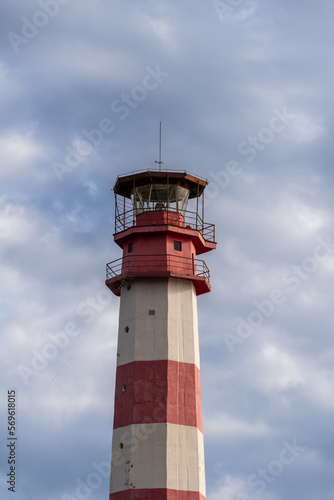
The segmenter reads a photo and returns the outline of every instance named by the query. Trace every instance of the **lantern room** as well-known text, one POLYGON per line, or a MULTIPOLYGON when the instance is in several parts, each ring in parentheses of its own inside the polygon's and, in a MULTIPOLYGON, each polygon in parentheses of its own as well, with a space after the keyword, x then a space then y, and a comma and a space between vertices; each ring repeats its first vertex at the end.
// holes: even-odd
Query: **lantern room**
MULTIPOLYGON (((207 185, 207 181, 186 172, 166 171, 148 171, 140 172, 118 177, 114 187, 115 201, 115 233, 122 231, 135 224, 137 216, 146 212, 157 212, 161 211, 172 212, 180 215, 188 225, 194 226, 197 228, 204 229, 203 223, 204 215, 204 189, 207 185), (188 211, 188 204, 191 204, 192 210, 188 211)), ((209 239, 214 240, 214 234, 211 234, 209 239)), ((148 222, 151 218, 146 216, 148 222)))

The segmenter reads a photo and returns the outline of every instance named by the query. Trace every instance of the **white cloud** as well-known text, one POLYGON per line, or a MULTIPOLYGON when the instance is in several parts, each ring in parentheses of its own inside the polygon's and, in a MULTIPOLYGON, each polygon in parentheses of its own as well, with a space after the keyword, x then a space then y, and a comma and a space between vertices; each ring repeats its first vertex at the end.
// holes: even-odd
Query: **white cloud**
POLYGON ((208 500, 236 500, 240 496, 244 495, 248 496, 247 487, 245 483, 242 479, 236 478, 228 475, 224 477, 224 483, 222 487, 217 492, 212 494, 208 496, 208 500))
POLYGON ((44 152, 44 145, 36 138, 34 130, 36 125, 31 125, 23 131, 13 130, 7 130, 0 135, 0 146, 2 153, 2 160, 5 164, 6 168, 3 168, 0 173, 0 176, 4 177, 10 175, 16 175, 23 171, 28 167, 34 167, 33 162, 42 156, 44 152))
POLYGON ((4 64, 0 62, 0 96, 2 100, 3 106, 5 106, 12 102, 13 99, 17 99, 23 90, 23 85, 20 81, 18 73, 10 69, 4 64))
POLYGON ((243 419, 235 415, 231 415, 221 412, 219 416, 213 417, 207 416, 205 423, 205 434, 209 439, 220 438, 226 436, 230 437, 234 435, 238 437, 250 437, 263 436, 269 434, 270 430, 264 422, 249 421, 249 419, 243 419))
POLYGON ((306 372, 304 372, 304 367, 299 366, 301 361, 296 357, 295 359, 290 353, 284 351, 280 346, 276 346, 272 344, 265 344, 262 349, 262 356, 266 373, 262 378, 262 385, 268 392, 278 390, 286 390, 306 383, 306 372))
MULTIPOLYGON (((208 203, 207 218, 216 224, 217 251, 204 257, 212 275, 212 293, 198 299, 199 306, 207 471, 208 500, 238 500, 237 495, 247 495, 247 474, 258 460, 260 466, 282 440, 295 435, 312 450, 312 479, 318 491, 312 490, 304 463, 299 462, 300 477, 291 470, 276 481, 261 500, 332 499, 331 447, 333 402, 332 295, 333 258, 324 262, 260 327, 230 355, 222 338, 223 331, 235 331, 238 316, 244 318, 255 308, 253 301, 267 299, 274 287, 282 287, 282 274, 312 255, 318 238, 334 235, 330 134, 332 87, 330 52, 333 45, 332 4, 327 0, 320 9, 291 2, 222 1, 231 8, 221 23, 211 3, 130 0, 126 3, 101 1, 83 2, 72 0, 16 54, 7 39, 1 48, 0 91, 2 105, 0 140, 2 158, 0 208, 1 340, 0 364, 6 386, 18 385, 20 418, 45 389, 44 394, 20 424, 20 484, 26 487, 17 494, 23 500, 32 495, 36 500, 61 498, 60 485, 74 483, 80 463, 80 477, 87 477, 96 454, 109 455, 111 431, 119 299, 111 295, 104 313, 92 324, 77 309, 99 295, 104 287, 105 263, 121 256, 121 250, 112 242, 113 206, 110 191, 117 174, 153 166, 158 149, 158 123, 163 121, 163 158, 166 168, 192 171, 213 181, 212 172, 222 172, 230 159, 238 160, 243 171, 224 187, 222 177, 216 181, 216 195, 208 203), (95 128, 103 116, 111 117, 118 126, 110 139, 59 184, 53 173, 51 162, 65 157, 65 147, 85 129, 95 128), (91 330, 81 345, 77 336, 25 388, 16 366, 31 363, 33 349, 42 352, 51 335, 61 332, 69 320, 91 330), (154 68, 158 65, 171 76, 123 120, 109 109, 111 102, 141 83, 147 64, 154 68), (239 143, 267 126, 275 108, 285 108, 295 119, 249 162, 236 151, 239 143), (40 451, 41 419, 46 443, 40 451), (29 438, 29 461, 24 455, 29 438), (74 354, 56 375, 73 350, 74 354)), ((4 31, 21 29, 23 15, 32 20, 36 8, 21 0, 4 3, 0 23, 4 31)), ((99 488, 94 499, 102 500, 108 496, 99 488)), ((0 400, 2 420, 6 400, 0 400)))
POLYGON ((276 496, 269 492, 262 493, 261 495, 254 495, 254 492, 248 488, 246 483, 243 479, 229 475, 225 475, 224 478, 224 482, 220 489, 214 493, 212 493, 207 496, 207 500, 256 500, 261 498, 261 500, 275 500, 278 498, 276 496))
POLYGON ((172 24, 162 17, 158 18, 158 17, 154 18, 151 16, 144 14, 139 14, 140 22, 144 33, 151 32, 154 37, 161 40, 169 49, 176 49, 177 46, 175 36, 175 29, 172 24))
POLYGON ((321 138, 327 130, 319 123, 319 118, 313 118, 305 114, 301 114, 296 116, 292 123, 289 127, 289 132, 288 139, 289 139, 298 143, 303 143, 308 144, 321 138))

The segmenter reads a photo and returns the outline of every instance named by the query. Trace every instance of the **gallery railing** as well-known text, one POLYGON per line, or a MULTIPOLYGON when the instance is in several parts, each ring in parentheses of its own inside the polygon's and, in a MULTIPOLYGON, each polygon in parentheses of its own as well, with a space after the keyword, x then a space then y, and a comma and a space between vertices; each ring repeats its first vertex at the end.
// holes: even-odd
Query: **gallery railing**
POLYGON ((204 278, 210 283, 210 273, 209 269, 204 261, 199 259, 184 257, 172 254, 164 254, 162 255, 128 255, 123 258, 118 259, 111 262, 106 265, 106 280, 128 275, 129 274, 138 275, 143 275, 152 273, 156 275, 163 271, 172 272, 182 274, 190 277, 195 276, 204 278))
MULTIPOLYGON (((157 221, 157 214, 160 211, 154 210, 147 210, 138 214, 135 209, 130 209, 121 213, 115 213, 115 234, 121 232, 137 225, 137 219, 141 214, 145 213, 145 220, 148 225, 161 225, 161 223, 157 221)), ((206 241, 215 242, 215 225, 202 221, 202 220, 198 213, 188 211, 184 211, 179 216, 179 226, 188 229, 192 229, 198 231, 206 241)), ((171 224, 175 226, 175 216, 179 213, 175 210, 169 210, 161 210, 164 215, 163 223, 167 225, 171 224)))

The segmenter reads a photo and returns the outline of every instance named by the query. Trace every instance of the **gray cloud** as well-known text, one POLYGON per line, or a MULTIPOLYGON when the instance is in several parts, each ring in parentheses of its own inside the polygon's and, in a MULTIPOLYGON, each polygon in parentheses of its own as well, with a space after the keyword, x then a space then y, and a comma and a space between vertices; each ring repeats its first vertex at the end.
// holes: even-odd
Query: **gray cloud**
MULTIPOLYGON (((257 496, 263 500, 333 498, 333 339, 332 302, 333 254, 310 271, 318 240, 334 239, 332 188, 332 92, 333 6, 330 0, 285 2, 262 1, 220 2, 227 13, 220 17, 213 3, 185 2, 178 6, 162 1, 130 1, 127 6, 100 0, 87 4, 73 0, 60 5, 56 14, 15 50, 8 38, 9 31, 23 37, 24 19, 35 20, 43 2, 4 2, 0 24, 2 36, 0 63, 0 142, 2 155, 0 209, 1 290, 3 299, 0 313, 3 329, 0 365, 3 376, 1 421, 6 423, 6 389, 17 388, 20 421, 18 494, 21 499, 59 499, 65 494, 74 496, 78 478, 85 482, 94 462, 109 461, 111 439, 118 300, 110 294, 110 301, 103 303, 105 263, 121 256, 113 240, 113 197, 110 190, 118 174, 153 166, 158 154, 158 122, 163 121, 163 160, 167 168, 186 169, 208 178, 206 220, 216 223, 218 250, 204 257, 211 270, 212 293, 199 298, 202 388, 208 499, 244 500, 255 492, 247 484, 248 477, 278 458, 284 441, 308 448, 257 496), (224 334, 237 335, 240 320, 246 322, 258 303, 268 300, 278 287, 286 299, 258 326, 230 352, 224 334), (93 130, 106 118, 115 126, 59 181, 53 167, 54 161, 63 165, 69 148, 76 150, 93 130), (71 321, 81 329, 41 370, 29 375, 27 386, 17 368, 22 364, 31 369, 34 357, 62 334, 71 321), (142 83, 149 67, 169 74, 140 101, 133 100, 123 120, 114 103, 142 83), (278 132, 275 111, 294 117, 278 132), (228 174, 230 161, 238 164, 238 174, 228 174), (304 278, 296 277, 296 267, 301 267, 304 278), (97 300, 94 310, 88 300, 97 300)), ((108 495, 108 480, 103 480, 90 497, 101 500, 108 495)), ((8 468, 2 444, 1 486, 8 468)))

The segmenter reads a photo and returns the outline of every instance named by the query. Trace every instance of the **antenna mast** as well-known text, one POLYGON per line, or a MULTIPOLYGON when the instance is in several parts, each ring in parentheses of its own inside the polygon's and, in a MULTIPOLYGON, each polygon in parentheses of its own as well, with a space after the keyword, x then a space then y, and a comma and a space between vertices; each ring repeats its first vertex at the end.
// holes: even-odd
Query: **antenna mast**
POLYGON ((161 171, 161 165, 165 163, 161 161, 161 120, 160 122, 160 126, 159 143, 159 161, 155 161, 155 163, 159 164, 159 171, 161 171))

